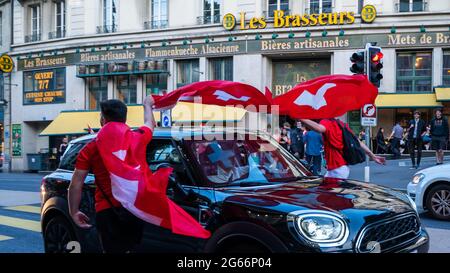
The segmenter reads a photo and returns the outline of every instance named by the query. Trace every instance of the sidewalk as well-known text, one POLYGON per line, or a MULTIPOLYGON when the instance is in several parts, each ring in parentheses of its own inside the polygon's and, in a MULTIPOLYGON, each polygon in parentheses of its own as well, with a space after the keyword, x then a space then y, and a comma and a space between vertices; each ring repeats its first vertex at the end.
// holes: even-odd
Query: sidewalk
MULTIPOLYGON (((422 158, 420 168, 418 169, 410 169, 412 163, 408 156, 408 158, 404 158, 395 160, 387 160, 386 165, 380 165, 373 162, 369 162, 370 172, 370 183, 378 184, 392 188, 404 190, 406 189, 407 185, 411 180, 415 173, 416 173, 423 169, 435 166, 435 157, 430 157, 422 158)), ((350 166, 350 179, 356 179, 354 180, 364 181, 364 168, 366 167, 366 163, 350 166)), ((443 163, 450 163, 450 156, 446 156, 443 163)))

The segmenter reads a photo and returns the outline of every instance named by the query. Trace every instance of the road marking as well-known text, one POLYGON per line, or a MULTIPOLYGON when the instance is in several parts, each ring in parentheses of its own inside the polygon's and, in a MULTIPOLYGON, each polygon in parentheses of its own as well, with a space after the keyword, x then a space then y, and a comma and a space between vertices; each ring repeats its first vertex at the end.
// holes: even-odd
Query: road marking
POLYGON ((11 227, 23 229, 36 232, 41 232, 41 225, 39 221, 28 220, 19 218, 4 216, 0 216, 0 225, 10 226, 11 227))
POLYGON ((24 205, 22 206, 7 207, 3 208, 3 209, 15 211, 26 212, 38 214, 40 214, 41 210, 40 207, 24 205))
POLYGON ((0 242, 3 241, 10 240, 14 238, 8 236, 0 235, 0 242))
POLYGON ((405 167, 406 166, 406 162, 402 161, 404 162, 401 161, 397 164, 399 164, 399 167, 405 167))

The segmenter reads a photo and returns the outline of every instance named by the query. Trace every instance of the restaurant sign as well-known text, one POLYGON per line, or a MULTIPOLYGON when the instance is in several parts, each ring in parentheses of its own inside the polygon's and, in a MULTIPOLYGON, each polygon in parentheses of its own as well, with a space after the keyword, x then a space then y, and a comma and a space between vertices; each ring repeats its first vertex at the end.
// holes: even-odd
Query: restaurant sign
POLYGON ((45 70, 29 72, 25 72, 24 77, 24 82, 23 105, 42 104, 65 103, 65 68, 59 68, 57 69, 45 70))
MULTIPOLYGON (((327 50, 354 49, 363 48, 368 42, 377 42, 377 46, 384 48, 396 48, 450 46, 450 32, 427 32, 370 34, 315 36, 305 37, 304 33, 296 33, 295 38, 260 39, 237 37, 230 41, 203 43, 194 43, 186 45, 172 45, 141 48, 131 47, 125 50, 109 50, 93 52, 70 53, 52 56, 18 59, 17 66, 19 71, 40 69, 78 64, 95 64, 113 62, 130 62, 138 60, 195 58, 202 57, 216 57, 243 54, 273 54, 295 52, 303 52, 327 50)), ((370 12, 367 16, 368 20, 373 16, 370 12)))

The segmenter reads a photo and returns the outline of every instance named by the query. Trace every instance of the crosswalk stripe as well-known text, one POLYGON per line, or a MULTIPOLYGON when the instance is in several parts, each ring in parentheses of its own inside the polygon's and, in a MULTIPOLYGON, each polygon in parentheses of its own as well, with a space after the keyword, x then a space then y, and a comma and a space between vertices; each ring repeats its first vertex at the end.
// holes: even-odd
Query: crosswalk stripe
POLYGON ((8 236, 0 235, 0 242, 3 241, 9 240, 14 238, 8 236))
POLYGON ((10 226, 11 227, 23 229, 31 231, 40 232, 41 232, 41 226, 39 221, 35 221, 18 218, 5 216, 0 215, 0 225, 10 226))
POLYGON ((9 210, 24 212, 34 213, 36 214, 40 214, 40 207, 24 205, 22 206, 5 207, 4 209, 9 210))

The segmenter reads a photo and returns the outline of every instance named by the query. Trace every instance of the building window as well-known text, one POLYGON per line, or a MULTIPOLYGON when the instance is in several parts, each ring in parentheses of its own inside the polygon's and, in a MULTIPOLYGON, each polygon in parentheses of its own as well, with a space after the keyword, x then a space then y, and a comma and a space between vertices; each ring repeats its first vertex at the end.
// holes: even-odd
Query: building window
POLYGON ((23 105, 65 103, 66 72, 65 68, 58 68, 56 69, 43 70, 35 71, 28 71, 23 73, 23 105))
POLYGON ((417 52, 415 53, 398 53, 397 58, 397 91, 402 92, 432 92, 432 52, 417 52))
POLYGON ((427 7, 427 2, 422 0, 398 0, 400 1, 396 4, 397 10, 397 12, 415 12, 426 11, 427 7))
POLYGON ((146 91, 146 95, 154 94, 159 95, 163 95, 167 93, 168 74, 164 73, 160 73, 162 74, 147 74, 145 77, 146 91))
POLYGON ((103 101, 107 100, 107 78, 105 77, 88 77, 87 79, 88 83, 89 97, 89 110, 100 110, 100 103, 103 101))
POLYGON ((30 16, 30 35, 25 37, 25 42, 31 42, 40 41, 41 39, 41 12, 40 5, 29 6, 30 16))
POLYGON ((65 37, 66 25, 66 20, 65 18, 66 14, 65 5, 65 1, 58 1, 54 3, 55 13, 55 31, 50 33, 49 38, 50 39, 58 38, 62 38, 65 37))
POLYGON ((307 58, 301 59, 294 59, 278 60, 274 59, 272 62, 272 92, 274 97, 282 95, 297 85, 320 76, 330 74, 331 72, 331 62, 330 58, 318 58, 311 59, 307 58))
POLYGON ((225 58, 215 58, 209 59, 210 65, 210 80, 223 80, 232 81, 233 79, 233 57, 227 57, 225 58))
POLYGON ((274 15, 275 10, 283 10, 287 15, 289 12, 289 0, 268 0, 268 7, 267 9, 268 13, 267 17, 271 19, 274 15))
POLYGON ((206 24, 220 23, 221 17, 221 0, 203 0, 203 17, 201 17, 201 23, 206 24))
POLYGON ((309 14, 332 13, 332 0, 310 0, 309 3, 309 14))
POLYGON ((118 99, 121 100, 127 104, 136 104, 137 102, 137 76, 135 75, 122 75, 120 76, 115 76, 116 80, 117 88, 118 99))
POLYGON ((147 23, 146 28, 149 29, 166 28, 168 25, 168 0, 151 0, 151 18, 150 22, 147 23))
POLYGON ((117 32, 118 20, 117 0, 103 0, 103 26, 98 27, 97 30, 98 33, 108 33, 117 32))
POLYGON ((450 51, 444 51, 443 58, 443 85, 445 86, 449 86, 450 88, 450 51))
POLYGON ((197 59, 194 59, 190 60, 185 60, 177 61, 177 87, 179 87, 192 83, 199 81, 199 73, 200 75, 199 66, 199 60, 197 59))

